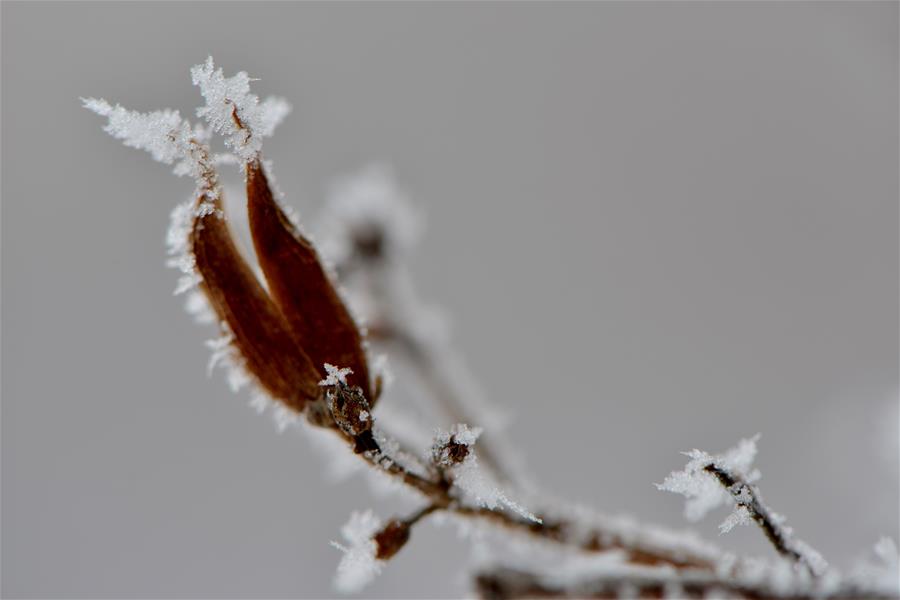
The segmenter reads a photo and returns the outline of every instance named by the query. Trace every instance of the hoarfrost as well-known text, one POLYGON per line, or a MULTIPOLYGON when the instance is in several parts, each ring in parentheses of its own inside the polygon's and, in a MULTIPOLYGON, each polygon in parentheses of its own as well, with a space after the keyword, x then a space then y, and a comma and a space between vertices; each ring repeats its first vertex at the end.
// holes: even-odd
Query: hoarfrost
POLYGON ((201 291, 193 291, 187 294, 184 305, 185 311, 194 318, 195 322, 199 324, 210 324, 214 322, 216 317, 205 296, 201 291))
POLYGON ((377 545, 373 538, 382 526, 381 520, 370 510, 353 512, 348 522, 342 527, 341 532, 347 545, 332 541, 332 545, 344 553, 337 568, 334 582, 337 589, 345 593, 352 593, 360 591, 380 573, 383 567, 383 562, 376 559, 377 545))
POLYGON ((710 511, 722 505, 726 505, 732 502, 731 494, 721 486, 714 476, 703 469, 708 465, 714 463, 741 477, 748 484, 758 480, 760 476, 759 471, 751 468, 757 452, 756 443, 761 435, 758 434, 750 438, 741 440, 737 446, 720 455, 714 456, 697 449, 683 453, 691 459, 683 470, 673 472, 660 484, 655 484, 658 489, 683 495, 687 499, 685 505, 685 517, 691 521, 698 521, 710 511))
POLYGON ((541 519, 529 511, 522 505, 508 497, 489 473, 480 467, 477 455, 474 450, 474 445, 481 432, 481 428, 471 428, 464 424, 457 424, 448 432, 437 432, 434 447, 440 447, 452 442, 467 446, 469 450, 462 462, 449 468, 453 476, 453 484, 462 491, 467 501, 489 509, 506 508, 524 518, 540 524, 541 519))
POLYGON ((372 362, 372 370, 376 377, 380 378, 382 385, 382 392, 393 384, 395 376, 390 366, 389 359, 386 354, 380 353, 375 356, 372 362))
POLYGON ((327 376, 318 383, 319 386, 324 386, 347 385, 346 377, 351 374, 354 372, 349 368, 339 368, 328 363, 324 363, 324 367, 326 371, 327 376))
POLYGON ((873 552, 875 556, 875 561, 868 560, 859 562, 853 571, 850 578, 864 584, 869 583, 879 587, 889 593, 900 595, 900 557, 895 541, 888 537, 883 537, 874 545, 873 552))
POLYGON ((874 546, 874 551, 877 557, 881 560, 883 564, 896 570, 900 564, 900 557, 897 546, 893 539, 885 536, 881 538, 874 546))
POLYGON ((258 414, 262 414, 265 410, 271 406, 272 400, 265 394, 258 390, 257 390, 252 393, 248 403, 250 407, 254 409, 258 414))
POLYGON ((214 369, 228 359, 234 350, 231 347, 234 337, 232 333, 228 332, 215 339, 207 340, 206 346, 212 351, 207 366, 207 376, 211 376, 214 369))
POLYGON ((244 70, 231 77, 225 77, 221 68, 216 69, 211 55, 203 64, 194 66, 191 70, 192 82, 199 87, 206 102, 205 106, 197 109, 197 115, 207 121, 214 131, 223 136, 226 144, 236 156, 246 162, 253 160, 258 157, 262 143, 262 138, 272 135, 276 127, 290 111, 290 106, 285 100, 278 98, 268 98, 261 103, 256 95, 250 92, 250 77, 244 70))
POLYGON ((752 518, 748 509, 742 505, 738 505, 735 509, 719 526, 720 534, 729 533, 735 526, 742 525, 747 525, 752 522, 752 518))
POLYGON ((273 419, 278 433, 282 433, 299 422, 299 416, 295 411, 280 403, 271 403, 273 419))
POLYGON ((206 131, 198 126, 193 126, 181 117, 177 110, 166 109, 145 113, 127 109, 118 104, 114 106, 104 99, 90 98, 82 98, 83 106, 108 120, 104 130, 127 146, 149 152, 155 161, 170 165, 175 164, 174 171, 176 175, 189 175, 198 181, 202 178, 203 166, 193 148, 208 137, 206 131))

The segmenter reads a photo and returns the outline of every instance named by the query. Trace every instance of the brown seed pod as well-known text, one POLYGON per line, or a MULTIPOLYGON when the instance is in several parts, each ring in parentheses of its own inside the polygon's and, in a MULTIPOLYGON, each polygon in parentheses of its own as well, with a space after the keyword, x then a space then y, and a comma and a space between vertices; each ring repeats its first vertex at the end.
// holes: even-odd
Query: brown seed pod
POLYGON ((408 542, 410 535, 410 527, 409 523, 395 519, 391 519, 373 538, 376 543, 376 558, 380 560, 387 560, 393 557, 408 542))
POLYGON ((247 164, 247 191, 249 224, 257 257, 267 282, 272 298, 281 310, 288 325, 321 376, 325 376, 324 363, 351 368, 353 373, 348 379, 348 385, 360 386, 366 398, 373 402, 368 369, 361 333, 325 271, 313 245, 299 233, 274 200, 271 190, 261 164, 258 160, 247 164))
POLYGON ((247 369, 266 392, 295 410, 302 411, 308 401, 314 400, 320 393, 318 383, 320 376, 281 313, 266 293, 235 245, 225 218, 221 201, 217 198, 211 201, 216 211, 204 211, 194 219, 191 234, 191 245, 197 269, 202 278, 201 287, 218 318, 227 324, 234 336, 233 343, 243 357, 247 369))

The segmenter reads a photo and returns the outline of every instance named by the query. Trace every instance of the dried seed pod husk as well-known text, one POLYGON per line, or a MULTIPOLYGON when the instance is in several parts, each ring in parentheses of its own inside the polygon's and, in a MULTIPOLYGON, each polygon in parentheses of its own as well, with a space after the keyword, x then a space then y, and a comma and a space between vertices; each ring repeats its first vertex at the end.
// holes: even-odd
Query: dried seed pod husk
POLYGON ((219 198, 201 197, 197 204, 210 203, 215 210, 203 210, 194 219, 191 234, 191 247, 198 271, 202 278, 201 287, 218 318, 228 326, 233 336, 232 343, 241 354, 246 368, 267 393, 296 411, 302 411, 307 403, 320 395, 319 375, 278 308, 267 294, 235 245, 219 198))
POLYGON ((362 335, 357 325, 326 272, 312 243, 299 233, 275 201, 261 163, 256 161, 247 164, 248 215, 255 251, 268 285, 270 293, 296 337, 324 379, 324 363, 351 368, 353 373, 348 378, 348 384, 360 387, 368 400, 373 401, 362 335))
POLYGON ((409 523, 395 519, 391 519, 373 538, 376 543, 376 558, 380 560, 388 560, 394 556, 407 542, 410 536, 410 527, 409 523))

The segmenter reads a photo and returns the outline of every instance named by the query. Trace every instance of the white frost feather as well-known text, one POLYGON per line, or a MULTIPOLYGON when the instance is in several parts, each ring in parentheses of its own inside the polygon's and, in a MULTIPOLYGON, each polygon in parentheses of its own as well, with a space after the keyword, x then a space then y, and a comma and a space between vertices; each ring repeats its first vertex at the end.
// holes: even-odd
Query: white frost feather
POLYGON ((719 526, 720 534, 729 533, 735 526, 742 525, 747 525, 752 522, 752 518, 750 512, 745 506, 739 505, 735 509, 719 526))
POLYGON ((325 362, 324 367, 327 374, 326 378, 318 382, 318 385, 323 387, 327 386, 346 385, 347 383, 346 377, 354 372, 349 368, 340 368, 325 362))
POLYGON ((337 589, 344 593, 352 593, 360 591, 382 571, 383 562, 376 559, 377 546, 373 538, 383 525, 370 509, 362 512, 354 511, 348 522, 342 527, 341 532, 347 545, 332 541, 332 545, 341 550, 344 554, 337 568, 334 584, 337 589))
POLYGON ((451 441, 467 446, 470 450, 464 460, 459 464, 450 467, 454 486, 463 492, 465 499, 470 502, 489 509, 506 508, 527 519, 538 523, 542 520, 514 500, 510 499, 488 472, 480 468, 477 455, 474 450, 474 446, 482 430, 478 428, 471 428, 464 424, 457 424, 448 432, 438 432, 435 438, 435 446, 445 445, 451 441))
POLYGON ((717 464, 743 479, 748 484, 760 479, 759 471, 751 468, 757 452, 756 443, 760 437, 759 433, 751 438, 741 440, 737 446, 720 455, 714 456, 697 449, 684 453, 691 459, 683 470, 673 472, 660 484, 656 484, 658 489, 683 495, 686 499, 685 508, 685 517, 691 521, 697 521, 714 509, 732 502, 731 494, 709 473, 703 468, 712 463, 717 464))
POLYGON ((278 98, 268 98, 260 104, 258 97, 250 92, 250 77, 246 72, 242 71, 231 77, 225 77, 221 68, 216 69, 211 56, 203 64, 194 66, 191 70, 192 82, 198 87, 206 101, 206 105, 197 109, 197 115, 207 121, 214 131, 223 136, 226 144, 232 152, 244 161, 251 161, 259 155, 263 137, 271 136, 277 126, 290 111, 290 106, 285 100, 278 98), (235 114, 240 121, 240 125, 235 119, 235 114))
POLYGON ((127 146, 149 152, 156 161, 166 164, 176 164, 175 173, 179 175, 191 175, 198 178, 200 165, 191 152, 192 140, 199 142, 205 137, 205 131, 192 126, 182 118, 177 110, 166 109, 145 113, 127 109, 118 104, 114 106, 104 99, 86 98, 82 100, 84 107, 109 120, 103 130, 122 142, 127 146))

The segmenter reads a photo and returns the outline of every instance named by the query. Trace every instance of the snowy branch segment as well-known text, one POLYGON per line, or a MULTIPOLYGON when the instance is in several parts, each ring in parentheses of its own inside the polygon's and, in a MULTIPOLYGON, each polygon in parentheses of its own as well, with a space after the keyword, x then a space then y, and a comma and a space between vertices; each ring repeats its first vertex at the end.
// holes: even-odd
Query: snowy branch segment
POLYGON ((715 464, 735 475, 741 477, 743 481, 749 484, 758 480, 760 476, 759 471, 751 468, 757 452, 756 443, 760 437, 757 433, 753 438, 741 440, 737 446, 716 457, 697 449, 683 453, 691 459, 682 471, 672 472, 661 484, 657 484, 658 489, 680 494, 686 497, 685 516, 689 521, 698 521, 713 509, 729 503, 730 495, 711 474, 705 471, 706 465, 715 464))
POLYGON ((758 488, 752 484, 760 478, 759 470, 751 468, 757 452, 756 443, 760 437, 758 433, 753 438, 741 440, 737 446, 720 455, 714 456, 696 449, 685 454, 691 459, 683 470, 671 473, 662 484, 657 484, 658 489, 686 496, 685 516, 691 521, 698 520, 711 510, 723 504, 733 506, 734 510, 719 527, 721 533, 726 533, 738 525, 745 525, 755 521, 779 553, 809 570, 812 575, 823 575, 828 566, 820 554, 805 543, 794 538, 792 529, 784 525, 786 518, 771 511, 763 502, 758 488))
POLYGON ((207 121, 214 131, 224 137, 226 144, 234 154, 245 162, 255 160, 259 155, 263 137, 271 136, 276 128, 292 109, 285 99, 271 97, 260 103, 258 96, 250 92, 250 77, 246 72, 242 71, 231 77, 225 77, 221 68, 216 69, 211 56, 203 64, 194 66, 191 70, 192 82, 199 87, 206 102, 205 106, 197 109, 197 115, 207 121))

